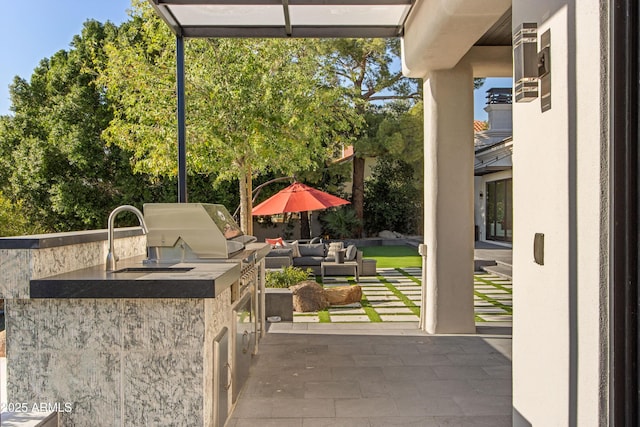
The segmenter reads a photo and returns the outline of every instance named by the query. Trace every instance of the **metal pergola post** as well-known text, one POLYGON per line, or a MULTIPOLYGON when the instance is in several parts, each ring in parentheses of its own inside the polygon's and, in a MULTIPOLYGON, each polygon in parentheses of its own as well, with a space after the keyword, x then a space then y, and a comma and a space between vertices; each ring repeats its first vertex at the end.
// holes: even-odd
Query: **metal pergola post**
POLYGON ((176 35, 176 76, 177 98, 178 153, 178 203, 187 203, 187 183, 186 160, 186 136, 185 113, 185 76, 184 53, 184 38, 180 35, 176 35))

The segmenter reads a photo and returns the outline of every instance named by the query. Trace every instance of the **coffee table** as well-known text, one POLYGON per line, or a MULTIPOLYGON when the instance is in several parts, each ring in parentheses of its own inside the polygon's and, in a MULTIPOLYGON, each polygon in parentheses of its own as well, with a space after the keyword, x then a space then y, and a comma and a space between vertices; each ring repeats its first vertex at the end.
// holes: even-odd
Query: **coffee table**
POLYGON ((359 282, 359 267, 357 261, 347 261, 340 263, 333 261, 322 261, 321 264, 321 277, 324 284, 324 278, 327 267, 335 267, 342 268, 343 266, 353 272, 353 274, 356 278, 356 282, 359 282))

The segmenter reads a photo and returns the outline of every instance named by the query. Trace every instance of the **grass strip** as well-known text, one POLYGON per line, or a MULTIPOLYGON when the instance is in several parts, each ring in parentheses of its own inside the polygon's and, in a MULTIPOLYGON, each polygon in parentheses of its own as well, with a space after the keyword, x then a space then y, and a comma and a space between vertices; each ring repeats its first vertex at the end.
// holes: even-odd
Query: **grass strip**
POLYGON ((510 289, 500 284, 495 283, 489 280, 484 278, 480 275, 476 275, 475 274, 474 279, 490 285, 509 293, 510 294, 512 294, 512 289, 510 289))
POLYGON ((401 268, 396 268, 396 270, 414 282, 419 285, 422 285, 421 280, 416 277, 405 271, 401 268))
POLYGON ((378 274, 377 276, 379 281, 385 285, 392 293, 410 309, 412 313, 418 316, 420 315, 420 308, 412 301, 400 291, 390 282, 382 275, 378 274))
POLYGON ((512 307, 509 306, 504 304, 499 301, 484 294, 478 291, 474 291, 474 294, 479 297, 495 306, 500 308, 504 310, 509 314, 512 314, 512 307))
POLYGON ((328 310, 322 310, 317 312, 318 314, 319 323, 331 323, 331 318, 329 313, 328 310))
POLYGON ((361 305, 366 314, 371 322, 373 322, 377 323, 382 322, 382 320, 379 315, 371 305, 370 303, 364 294, 363 295, 361 299, 361 305))

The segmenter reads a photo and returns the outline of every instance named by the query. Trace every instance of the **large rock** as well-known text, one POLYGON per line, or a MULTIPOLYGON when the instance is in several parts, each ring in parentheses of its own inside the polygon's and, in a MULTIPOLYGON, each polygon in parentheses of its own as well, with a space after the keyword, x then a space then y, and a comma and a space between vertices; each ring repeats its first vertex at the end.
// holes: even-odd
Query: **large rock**
POLYGON ((385 239, 395 239, 400 238, 403 236, 401 234, 393 231, 387 230, 383 230, 378 233, 378 236, 385 239))
POLYGON ((331 305, 346 305, 358 302, 362 299, 362 288, 358 285, 351 286, 343 286, 327 288, 325 289, 325 293, 330 304, 331 305))
POLYGON ((312 312, 326 309, 329 305, 329 302, 324 291, 323 287, 314 281, 305 281, 290 287, 293 297, 293 309, 297 312, 312 312))

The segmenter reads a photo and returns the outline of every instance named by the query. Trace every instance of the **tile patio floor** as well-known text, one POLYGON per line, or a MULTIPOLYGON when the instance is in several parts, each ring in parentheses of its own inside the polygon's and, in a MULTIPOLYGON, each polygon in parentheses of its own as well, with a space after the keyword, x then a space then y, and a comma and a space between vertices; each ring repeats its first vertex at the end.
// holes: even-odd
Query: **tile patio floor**
MULTIPOLYGON (((495 276, 477 275, 475 281, 477 333, 466 335, 430 335, 417 329, 418 320, 420 269, 378 270, 378 277, 361 277, 364 297, 362 304, 324 312, 294 316, 294 322, 269 323, 267 335, 262 339, 246 384, 239 397, 227 427, 385 427, 389 426, 452 427, 504 427, 512 425, 511 326, 511 283, 495 276)), ((326 281, 328 286, 348 283, 348 279, 336 277, 326 281)))
POLYGON ((303 323, 284 322, 271 324, 267 333, 260 343, 260 349, 227 427, 316 427, 320 426, 349 427, 423 426, 428 427, 506 427, 512 425, 511 348, 510 327, 480 326, 475 335, 428 335, 408 323, 303 323))

